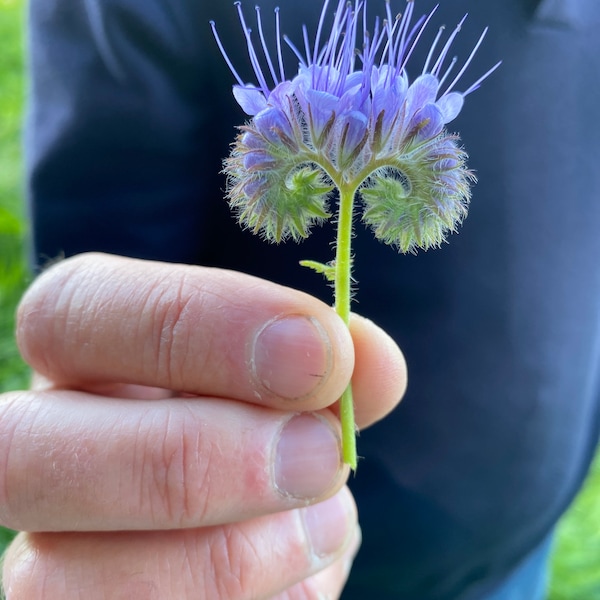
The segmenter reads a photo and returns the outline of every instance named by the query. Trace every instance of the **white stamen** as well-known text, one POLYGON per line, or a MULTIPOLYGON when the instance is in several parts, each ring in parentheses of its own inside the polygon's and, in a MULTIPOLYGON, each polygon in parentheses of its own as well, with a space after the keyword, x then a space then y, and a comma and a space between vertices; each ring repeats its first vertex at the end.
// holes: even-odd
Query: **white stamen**
POLYGON ((217 32, 215 22, 211 20, 210 25, 214 36, 219 49, 230 70, 234 76, 240 86, 245 86, 243 81, 237 72, 227 54, 223 46, 219 36, 217 32))
POLYGON ((485 37, 488 31, 487 26, 483 31, 477 43, 463 66, 458 73, 455 78, 445 91, 444 94, 448 93, 452 90, 454 86, 460 79, 468 67, 485 37))
POLYGON ((276 31, 276 35, 277 51, 281 82, 285 81, 285 74, 283 60, 281 42, 280 24, 279 7, 274 8, 275 15, 276 31))
POLYGON ((460 31, 463 24, 467 17, 467 13, 458 24, 451 34, 440 54, 436 62, 432 68, 431 73, 436 76, 438 76, 441 69, 442 65, 455 38, 460 31))
POLYGON ((239 17, 246 40, 249 57, 260 87, 265 95, 267 97, 270 91, 260 65, 251 37, 251 29, 247 27, 241 7, 241 2, 238 1, 234 3, 238 11, 239 17))
POLYGON ((264 55, 268 65, 269 70, 275 86, 279 83, 266 43, 263 32, 261 15, 260 12, 260 7, 256 6, 255 8, 257 16, 257 22, 258 26, 259 34, 264 55))

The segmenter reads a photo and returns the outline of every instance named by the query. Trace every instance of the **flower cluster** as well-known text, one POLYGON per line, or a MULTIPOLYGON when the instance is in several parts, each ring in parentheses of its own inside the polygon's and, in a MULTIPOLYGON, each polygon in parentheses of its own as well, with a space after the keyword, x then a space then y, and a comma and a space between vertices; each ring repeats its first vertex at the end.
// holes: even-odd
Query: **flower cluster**
MULTIPOLYGON (((404 14, 393 18, 390 0, 386 0, 386 18, 374 20, 372 33, 367 29, 366 0, 339 0, 327 36, 323 35, 326 25, 329 0, 325 0, 312 44, 307 29, 303 28, 304 54, 280 31, 279 10, 275 11, 276 53, 271 55, 263 31, 260 9, 256 7, 259 43, 255 47, 239 1, 236 5, 257 83, 245 84, 230 61, 214 26, 210 23, 220 49, 238 83, 233 90, 235 98, 251 119, 240 130, 224 169, 228 179, 228 199, 241 224, 275 242, 307 237, 311 226, 330 217, 329 203, 333 190, 337 191, 337 232, 334 261, 324 264, 311 260, 300 263, 321 273, 334 284, 336 312, 347 325, 350 319, 352 255, 351 251, 354 205, 360 198, 364 221, 381 241, 407 252, 438 246, 466 215, 473 175, 466 166, 466 156, 456 135, 449 134, 445 126, 460 113, 464 100, 498 65, 494 67, 461 93, 455 89, 484 39, 485 30, 469 56, 454 75, 457 59, 449 59, 450 50, 465 18, 442 44, 444 29, 440 28, 431 46, 420 74, 411 82, 405 66, 436 10, 412 24, 415 0, 408 0, 404 14), (281 41, 287 42, 299 61, 299 69, 291 79, 286 78, 281 41)), ((352 390, 350 384, 339 401, 344 461, 355 470, 357 461, 352 390)))
POLYGON ((466 166, 466 156, 457 138, 444 127, 460 113, 465 96, 475 90, 497 65, 461 93, 455 89, 484 38, 486 30, 455 75, 456 58, 449 59, 450 48, 463 23, 464 18, 443 43, 444 28, 438 30, 420 74, 410 82, 405 66, 436 10, 413 23, 414 1, 408 0, 404 14, 394 17, 388 0, 385 19, 376 18, 371 32, 367 29, 366 0, 339 1, 325 36, 329 0, 325 0, 313 42, 304 27, 304 53, 280 33, 279 10, 275 10, 276 51, 272 54, 266 43, 259 8, 257 12, 258 44, 254 43, 240 4, 236 3, 251 63, 256 76, 256 84, 243 83, 227 56, 213 23, 212 28, 220 48, 239 84, 233 87, 236 100, 251 119, 240 130, 224 169, 228 178, 228 198, 241 223, 271 241, 306 238, 312 225, 330 217, 329 203, 333 188, 359 196, 363 206, 363 220, 372 228, 377 238, 406 252, 438 246, 466 215, 473 175, 466 166), (285 75, 281 41, 287 43, 299 59, 299 70, 290 80, 285 75))

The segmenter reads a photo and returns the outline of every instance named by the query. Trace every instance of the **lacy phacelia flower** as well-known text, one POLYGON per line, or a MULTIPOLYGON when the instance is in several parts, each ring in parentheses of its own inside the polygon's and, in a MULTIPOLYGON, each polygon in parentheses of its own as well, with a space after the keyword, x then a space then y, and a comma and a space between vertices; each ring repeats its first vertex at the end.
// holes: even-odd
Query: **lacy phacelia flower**
POLYGON ((278 9, 275 13, 276 38, 274 55, 269 50, 263 32, 260 12, 257 6, 258 45, 254 45, 239 2, 236 4, 257 84, 244 83, 229 60, 213 24, 216 40, 239 85, 234 86, 234 97, 251 119, 240 131, 224 167, 228 178, 228 198, 241 223, 276 243, 290 237, 296 240, 307 237, 311 225, 330 217, 328 204, 333 188, 361 196, 364 220, 373 230, 377 238, 406 252, 438 246, 466 215, 474 175, 467 169, 458 137, 447 132, 445 126, 460 113, 464 100, 498 65, 460 93, 455 89, 485 36, 485 31, 455 76, 456 58, 449 60, 449 50, 464 21, 464 17, 442 45, 443 27, 438 31, 421 72, 411 83, 404 67, 435 11, 411 25, 415 2, 408 0, 404 14, 393 18, 389 0, 386 4, 386 19, 375 18, 371 34, 366 27, 366 0, 349 3, 339 0, 327 37, 323 36, 329 0, 325 1, 312 45, 304 27, 304 54, 283 36, 300 61, 298 72, 290 80, 285 75, 278 9))
MULTIPOLYGON (((411 83, 404 67, 436 10, 411 25, 414 1, 408 0, 404 14, 394 18, 387 0, 385 20, 375 19, 371 35, 367 29, 366 0, 339 1, 327 36, 323 36, 329 0, 325 0, 312 45, 304 27, 304 55, 280 31, 279 11, 275 10, 276 52, 272 57, 263 32, 260 10, 256 8, 259 43, 255 48, 239 2, 236 4, 257 84, 244 84, 228 57, 212 22, 214 35, 223 55, 238 82, 233 95, 251 120, 241 128, 223 168, 228 178, 228 199, 241 224, 272 241, 306 238, 312 225, 330 217, 328 203, 335 188, 337 195, 335 260, 327 264, 311 261, 301 261, 334 283, 336 312, 347 325, 350 319, 352 255, 351 249, 354 203, 361 198, 364 219, 379 239, 406 252, 438 246, 465 217, 474 175, 466 168, 466 156, 456 135, 449 134, 444 127, 461 112, 464 100, 498 65, 491 69, 462 93, 455 89, 484 38, 486 30, 455 76, 456 60, 447 57, 464 18, 442 45, 443 27, 437 33, 420 74, 411 83), (286 79, 282 51, 282 39, 289 45, 301 63, 296 76, 286 79)), ((357 461, 352 391, 349 385, 340 399, 343 459, 355 470, 357 461)))

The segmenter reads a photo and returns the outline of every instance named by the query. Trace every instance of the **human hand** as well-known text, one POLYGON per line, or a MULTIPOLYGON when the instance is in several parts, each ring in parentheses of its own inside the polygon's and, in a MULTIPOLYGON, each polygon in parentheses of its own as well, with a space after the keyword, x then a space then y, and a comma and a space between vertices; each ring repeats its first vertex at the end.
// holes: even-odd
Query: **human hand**
POLYGON ((16 337, 24 357, 39 375, 32 390, 5 394, 0 401, 0 523, 22 531, 8 549, 3 568, 7 600, 126 598, 132 600, 203 598, 210 600, 335 598, 340 593, 359 542, 356 509, 344 482, 348 472, 341 459, 336 402, 352 375, 358 425, 364 427, 383 417, 398 403, 406 384, 404 359, 391 339, 367 319, 353 318, 350 334, 331 308, 306 294, 239 273, 215 269, 149 262, 104 255, 83 255, 57 264, 37 279, 21 301, 16 337))

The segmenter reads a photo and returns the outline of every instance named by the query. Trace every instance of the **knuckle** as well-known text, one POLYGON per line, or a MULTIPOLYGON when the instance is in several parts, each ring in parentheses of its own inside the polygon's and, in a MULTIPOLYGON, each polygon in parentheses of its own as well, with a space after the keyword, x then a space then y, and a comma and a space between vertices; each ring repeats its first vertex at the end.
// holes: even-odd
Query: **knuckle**
POLYGON ((145 433, 141 432, 138 437, 142 447, 138 454, 141 458, 141 498, 146 498, 147 506, 141 508, 152 515, 158 525, 168 524, 177 528, 202 525, 209 519, 211 491, 211 464, 214 451, 211 443, 203 433, 201 422, 188 411, 182 415, 180 411, 171 411, 166 407, 166 413, 152 419, 160 418, 161 422, 157 428, 156 423, 141 428, 145 433), (160 431, 158 440, 155 434, 160 431))
POLYGON ((0 521, 2 525, 15 528, 19 526, 18 511, 23 508, 18 487, 14 485, 14 475, 17 473, 19 483, 23 481, 23 466, 20 462, 18 454, 22 447, 20 443, 16 443, 22 430, 29 430, 30 426, 26 421, 29 414, 30 401, 28 392, 13 392, 2 395, 0 405, 0 521))
POLYGON ((265 572, 261 573, 261 568, 264 558, 256 541, 245 532, 244 528, 234 524, 226 526, 221 529, 220 534, 209 546, 209 554, 210 574, 205 581, 205 586, 208 586, 206 597, 225 599, 243 597, 261 597, 260 590, 256 588, 265 572))
POLYGON ((258 519, 225 525, 215 529, 206 544, 208 554, 204 574, 207 597, 224 599, 244 597, 259 598, 272 597, 280 591, 309 576, 312 566, 295 511, 272 514, 258 519))
MULTIPOLYGON (((187 360, 190 355, 190 339, 192 332, 192 319, 190 313, 197 310, 198 296, 195 289, 188 284, 185 276, 181 276, 176 280, 170 279, 160 286, 147 298, 147 310, 142 310, 141 315, 146 314, 153 320, 149 327, 153 331, 152 340, 152 361, 153 367, 166 376, 173 389, 180 389, 184 387, 187 360)), ((198 356, 194 356, 194 360, 198 361, 198 356)))

